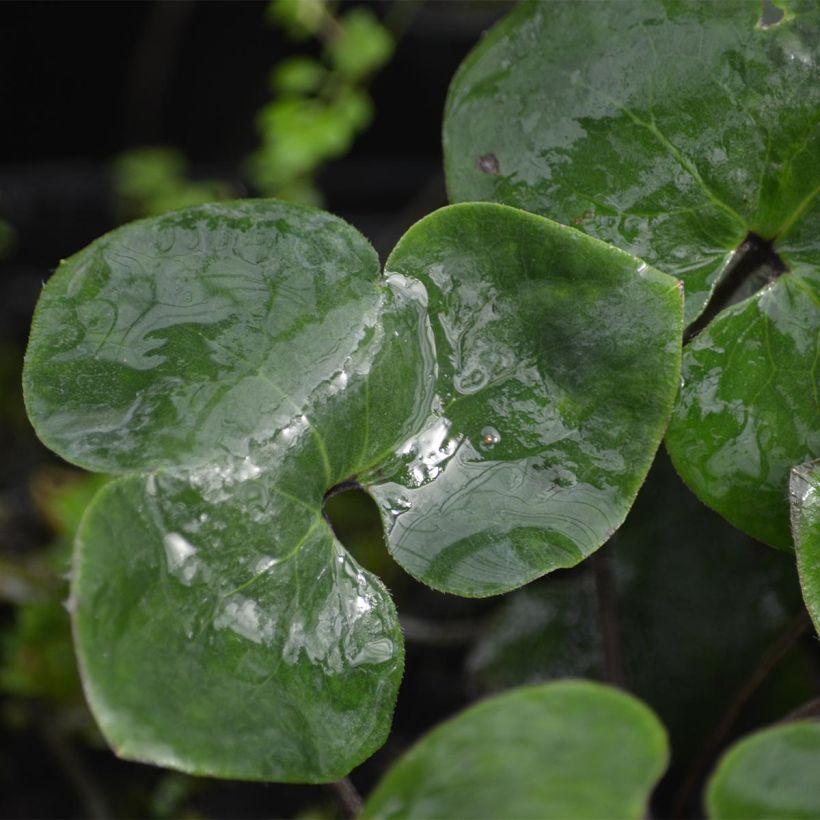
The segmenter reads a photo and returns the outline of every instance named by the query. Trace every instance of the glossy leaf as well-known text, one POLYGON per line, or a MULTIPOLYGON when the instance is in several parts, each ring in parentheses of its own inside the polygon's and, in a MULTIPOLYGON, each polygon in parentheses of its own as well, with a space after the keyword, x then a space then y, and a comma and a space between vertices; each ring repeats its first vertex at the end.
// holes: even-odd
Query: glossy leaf
POLYGON ((701 312, 713 287, 732 263, 735 251, 750 231, 768 239, 791 234, 813 201, 820 180, 820 132, 815 126, 820 94, 816 68, 820 14, 813 0, 784 3, 788 10, 779 26, 759 26, 760 5, 744 0, 694 4, 675 0, 623 3, 530 2, 517 8, 489 34, 469 56, 452 83, 445 113, 444 152, 451 200, 493 200, 539 213, 618 246, 685 281, 687 323, 701 312))
POLYGON ((820 632, 820 460, 793 468, 791 476, 790 490, 792 530, 797 554, 797 563, 804 599, 818 632, 820 632))
POLYGON ((708 785, 707 796, 708 816, 717 820, 763 820, 794 820, 820 817, 820 790, 818 786, 818 773, 820 769, 820 722, 801 721, 771 728, 754 734, 735 745, 721 760, 708 785))
POLYGON ((668 416, 676 388, 681 316, 680 295, 675 280, 616 250, 546 220, 501 205, 465 205, 446 208, 422 220, 402 238, 385 265, 391 275, 420 281, 425 287, 437 358, 433 411, 423 431, 400 448, 398 469, 383 467, 371 492, 382 507, 389 547, 396 560, 415 577, 440 590, 476 597, 506 591, 556 568, 573 566, 599 548, 622 522, 648 470, 668 416))
POLYGON ((63 263, 45 289, 37 309, 26 363, 25 384, 29 414, 43 440, 67 458, 87 468, 130 474, 103 489, 79 532, 73 588, 75 631, 88 697, 105 735, 122 755, 200 773, 243 778, 312 781, 338 778, 371 753, 385 738, 402 669, 402 642, 393 605, 379 580, 361 570, 334 539, 320 512, 324 492, 406 438, 430 409, 422 369, 432 354, 418 330, 424 314, 410 292, 379 284, 377 255, 361 236, 340 220, 311 210, 272 201, 205 206, 130 225, 111 233, 63 263))
POLYGON ((761 541, 789 550, 791 544, 787 490, 790 467, 820 454, 817 359, 820 348, 820 268, 796 268, 746 300, 723 311, 685 348, 681 375, 682 385, 667 435, 667 448, 678 471, 697 496, 735 525, 761 541))
POLYGON ((665 768, 668 753, 664 730, 652 712, 637 700, 613 688, 580 681, 565 681, 537 687, 518 689, 480 703, 433 730, 399 760, 372 793, 365 806, 364 818, 453 818, 476 817, 511 818, 643 818, 650 791, 665 768))
POLYGON ((440 589, 471 594, 500 592, 593 552, 622 520, 656 450, 678 381, 681 305, 675 280, 572 230, 503 206, 481 204, 443 209, 412 229, 393 254, 382 279, 373 249, 350 226, 327 214, 279 202, 254 201, 205 206, 122 227, 64 262, 44 290, 35 315, 24 376, 28 412, 42 439, 62 456, 84 467, 123 475, 99 492, 78 533, 73 591, 75 630, 88 698, 105 734, 122 755, 204 774, 256 779, 319 781, 338 778, 384 742, 401 672, 403 648, 393 605, 382 584, 348 557, 321 515, 325 492, 353 477, 382 505, 389 548, 409 571, 440 589), (612 395, 610 373, 619 374, 618 394, 612 395))
POLYGON ((757 20, 761 7, 746 0, 704 4, 680 2, 540 3, 532 0, 521 5, 474 50, 452 82, 443 137, 451 199, 490 200, 515 205, 579 228, 625 249, 685 281, 687 323, 701 314, 717 282, 748 271, 733 298, 748 293, 752 282, 785 266, 789 272, 746 302, 723 313, 685 350, 683 369, 684 383, 668 440, 670 453, 683 478, 700 498, 750 535, 779 547, 790 547, 786 487, 790 466, 818 456, 817 413, 818 266, 820 262, 820 130, 816 126, 820 95, 816 66, 820 55, 820 11, 814 2, 785 2, 781 22, 764 26, 757 20))

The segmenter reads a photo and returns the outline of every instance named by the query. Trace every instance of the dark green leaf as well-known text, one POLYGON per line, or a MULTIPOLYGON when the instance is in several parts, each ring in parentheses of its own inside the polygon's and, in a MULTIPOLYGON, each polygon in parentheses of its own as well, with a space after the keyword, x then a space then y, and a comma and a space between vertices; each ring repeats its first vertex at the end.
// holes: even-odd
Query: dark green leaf
POLYGON ((24 377, 29 414, 43 440, 67 459, 88 468, 124 474, 97 495, 78 535, 73 591, 76 636, 89 699, 107 737, 123 755, 197 772, 244 778, 317 781, 338 778, 384 742, 401 671, 401 638, 392 604, 381 583, 347 556, 321 515, 324 494, 342 481, 357 478, 382 504, 390 549, 410 571, 438 588, 470 594, 497 593, 588 555, 621 523, 655 452, 677 388, 682 313, 677 282, 625 254, 539 217, 494 204, 458 206, 438 212, 413 228, 395 251, 381 280, 374 251, 354 229, 327 214, 279 202, 257 201, 205 206, 126 226, 100 239, 62 264, 43 292, 35 315, 24 377))
POLYGON ((820 461, 814 461, 793 469, 791 474, 790 489, 792 530, 797 553, 797 562, 804 599, 818 632, 820 632, 820 461))
POLYGON ((818 386, 816 368, 820 339, 818 304, 820 300, 820 268, 796 268, 746 300, 725 310, 684 349, 681 389, 667 436, 667 447, 677 470, 700 499, 756 539, 787 550, 791 547, 787 489, 790 468, 820 453, 818 386))
POLYGON ((513 818, 643 818, 650 791, 665 768, 668 753, 664 730, 652 712, 637 700, 617 690, 588 682, 570 681, 512 691, 480 703, 433 730, 396 763, 366 802, 363 818, 461 818, 472 817, 513 818))
POLYGON ((433 355, 417 332, 424 314, 409 292, 379 284, 376 254, 360 235, 337 218, 273 201, 198 208, 127 226, 106 236, 63 264, 43 292, 34 323, 24 376, 29 413, 42 438, 65 457, 87 468, 134 474, 104 488, 87 516, 79 537, 74 580, 75 626, 88 695, 103 730, 121 754, 201 773, 285 780, 323 780, 338 778, 378 747, 387 733, 402 666, 401 638, 392 604, 382 585, 347 557, 320 514, 324 491, 398 445, 430 410, 423 370, 433 355))
POLYGON ((437 358, 433 411, 423 431, 400 448, 400 465, 365 479, 390 478, 370 489, 383 508, 390 550, 405 570, 434 588, 471 596, 495 594, 519 586, 553 569, 575 565, 599 547, 622 522, 650 466, 677 388, 681 304, 675 280, 620 252, 571 229, 504 206, 472 204, 446 208, 422 220, 404 236, 385 264, 390 275, 421 281, 426 290, 437 358))
POLYGON ((708 785, 707 802, 709 817, 718 820, 813 820, 820 815, 820 790, 817 785, 820 771, 820 721, 787 724, 759 732, 739 742, 722 758, 708 785))
POLYGON ((820 184, 820 130, 816 127, 820 96, 817 69, 820 15, 813 0, 792 1, 781 24, 764 29, 757 24, 761 6, 747 0, 725 0, 719 3, 656 2, 546 2, 526 1, 490 33, 466 60, 451 86, 445 115, 444 146, 448 186, 452 200, 490 200, 518 206, 570 225, 627 250, 686 282, 686 322, 700 314, 712 289, 732 262, 734 251, 750 231, 768 239, 798 233, 820 184))

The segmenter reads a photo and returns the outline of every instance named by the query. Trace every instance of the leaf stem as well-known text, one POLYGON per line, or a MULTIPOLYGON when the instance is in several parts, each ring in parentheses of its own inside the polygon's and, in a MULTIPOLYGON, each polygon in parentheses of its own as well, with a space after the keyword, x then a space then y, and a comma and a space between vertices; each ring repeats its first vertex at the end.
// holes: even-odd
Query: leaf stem
POLYGON ((347 776, 337 781, 327 785, 333 791, 336 798, 346 817, 351 818, 355 818, 361 813, 363 806, 363 801, 361 796, 350 778, 347 776))
POLYGON ((751 232, 739 247, 734 260, 725 274, 716 287, 705 309, 687 329, 684 338, 684 343, 690 342, 729 304, 742 285, 757 272, 768 268, 776 278, 789 270, 774 250, 771 242, 751 232))
POLYGON ((671 817, 683 817, 687 806, 695 790, 718 755, 743 709, 774 668, 808 630, 811 624, 806 612, 801 612, 789 622, 762 656, 755 668, 727 705, 721 717, 695 757, 673 801, 671 817))

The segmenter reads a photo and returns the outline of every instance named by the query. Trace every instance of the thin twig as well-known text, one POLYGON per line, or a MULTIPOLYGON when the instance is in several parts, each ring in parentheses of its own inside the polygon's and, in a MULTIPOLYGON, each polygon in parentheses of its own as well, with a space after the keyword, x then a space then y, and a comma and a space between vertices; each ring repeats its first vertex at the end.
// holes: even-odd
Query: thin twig
POLYGON ((820 717, 820 696, 801 705, 789 713, 779 722, 784 723, 806 719, 816 718, 820 717))
MULTIPOLYGON (((606 678, 609 683, 621 687, 625 687, 626 680, 618 614, 609 556, 605 546, 593 556, 591 562, 593 570, 598 609, 598 617, 604 652, 606 678)), ((614 544, 611 539, 609 545, 614 544)))
POLYGON ((361 813, 363 806, 363 801, 361 796, 349 777, 345 777, 340 780, 329 784, 328 785, 333 791, 340 806, 343 810, 347 818, 355 818, 361 813))
POLYGON ((808 630, 810 625, 809 618, 805 612, 801 612, 784 629, 763 655, 743 685, 738 689, 692 763, 673 801, 672 816, 677 817, 682 816, 696 788, 713 763, 728 737, 742 710, 778 663, 808 630))

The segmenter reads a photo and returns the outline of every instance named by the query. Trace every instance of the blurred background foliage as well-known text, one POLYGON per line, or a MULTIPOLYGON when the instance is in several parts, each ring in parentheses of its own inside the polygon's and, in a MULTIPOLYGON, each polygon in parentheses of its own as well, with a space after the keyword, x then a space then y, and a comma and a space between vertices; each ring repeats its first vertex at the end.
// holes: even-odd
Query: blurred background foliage
MULTIPOLYGON (((11 126, 0 131, 0 384, 0 506, 0 817, 342 817, 346 810, 333 791, 322 787, 218 782, 119 761, 107 750, 85 705, 71 643, 68 584, 72 538, 87 502, 105 481, 60 462, 37 443, 25 417, 20 382, 24 345, 38 289, 59 260, 123 221, 215 199, 259 195, 323 205, 358 226, 384 257, 408 225, 446 202, 440 156, 440 121, 449 79, 481 33, 509 8, 497 0, 376 0, 369 2, 290 0, 241 4, 179 0, 165 3, 0 3, 0 106, 11 126)), ((791 714, 820 687, 820 650, 801 606, 791 557, 750 541, 701 505, 684 489, 662 452, 625 526, 594 559, 501 598, 469 600, 438 594, 414 582, 387 555, 375 506, 363 492, 348 492, 331 497, 325 508, 339 537, 360 561, 383 578, 396 600, 407 642, 407 661, 393 731, 385 747, 352 774, 352 782, 365 794, 395 757, 429 727, 486 694, 524 683, 575 675, 610 681, 644 697, 670 729, 673 762, 652 803, 656 818, 698 813, 700 786, 717 754, 732 738, 791 714)))

